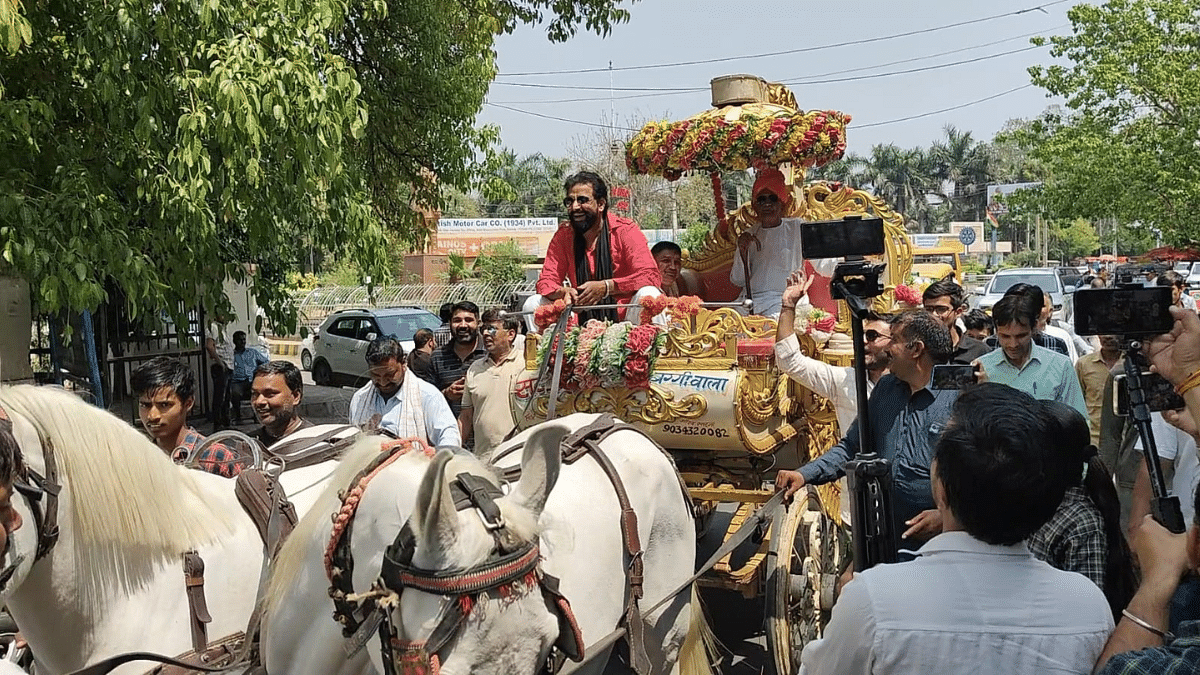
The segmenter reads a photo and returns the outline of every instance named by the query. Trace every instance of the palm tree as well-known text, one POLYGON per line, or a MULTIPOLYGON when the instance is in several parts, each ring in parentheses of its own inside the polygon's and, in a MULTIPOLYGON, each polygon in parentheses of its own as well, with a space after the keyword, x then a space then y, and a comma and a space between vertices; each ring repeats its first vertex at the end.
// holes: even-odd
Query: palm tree
POLYGON ((929 196, 940 195, 938 182, 930 155, 921 148, 902 149, 893 144, 873 146, 870 157, 866 159, 858 179, 876 195, 886 201, 907 219, 916 223, 920 232, 925 233, 929 226, 932 213, 929 196))
POLYGON ((986 206, 986 186, 992 179, 992 154, 988 145, 974 140, 970 132, 961 132, 951 124, 944 127, 945 140, 935 142, 930 152, 936 177, 941 184, 941 193, 949 203, 950 219, 955 220, 982 220, 986 206))

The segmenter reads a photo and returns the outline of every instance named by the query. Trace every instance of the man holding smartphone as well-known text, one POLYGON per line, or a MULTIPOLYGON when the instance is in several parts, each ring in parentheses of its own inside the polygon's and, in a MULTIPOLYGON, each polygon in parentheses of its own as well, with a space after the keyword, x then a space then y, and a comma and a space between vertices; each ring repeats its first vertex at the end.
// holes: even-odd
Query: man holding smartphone
MULTIPOLYGON (((942 530, 939 515, 933 502, 930 481, 930 466, 934 446, 950 416, 951 408, 959 394, 959 390, 936 390, 930 387, 934 365, 947 362, 951 349, 948 329, 928 312, 911 311, 895 316, 890 323, 891 337, 886 348, 891 360, 890 373, 879 379, 869 400, 871 435, 874 440, 874 451, 892 462, 894 531, 900 534, 901 548, 915 549, 942 530)), ((777 474, 776 486, 790 496, 805 485, 829 483, 843 475, 845 464, 858 453, 860 445, 857 419, 836 445, 824 454, 795 471, 783 470, 777 474)))

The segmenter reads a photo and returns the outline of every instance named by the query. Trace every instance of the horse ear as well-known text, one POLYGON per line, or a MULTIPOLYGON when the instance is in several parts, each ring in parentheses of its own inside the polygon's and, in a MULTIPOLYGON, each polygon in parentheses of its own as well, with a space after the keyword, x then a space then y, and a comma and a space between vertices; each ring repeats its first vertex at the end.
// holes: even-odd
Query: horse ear
POLYGON ((539 515, 558 479, 561 466, 561 444, 569 432, 565 426, 557 424, 547 424, 540 427, 531 434, 524 447, 521 465, 522 472, 514 494, 514 499, 539 515))
POLYGON ((428 467, 419 487, 415 510, 413 516, 419 547, 427 551, 445 550, 453 544, 457 533, 456 511, 446 483, 445 468, 454 456, 450 450, 440 450, 428 467))

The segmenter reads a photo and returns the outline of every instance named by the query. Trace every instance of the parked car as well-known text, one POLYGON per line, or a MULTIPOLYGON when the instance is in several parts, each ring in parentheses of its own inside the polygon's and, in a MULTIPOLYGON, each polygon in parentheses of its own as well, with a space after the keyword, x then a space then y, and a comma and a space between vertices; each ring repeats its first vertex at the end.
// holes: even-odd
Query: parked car
POLYGON ((1062 266, 1055 268, 1065 287, 1078 287, 1079 283, 1082 279, 1083 275, 1078 267, 1068 266, 1062 266))
POLYGON ((975 302, 975 307, 982 309, 990 314, 992 307, 1004 296, 1005 292, 1018 283, 1027 283, 1039 287, 1050 294, 1054 307, 1054 315, 1065 322, 1070 322, 1072 315, 1072 298, 1075 288, 1064 284, 1057 270, 1053 268, 1015 268, 999 270, 988 282, 980 292, 975 302))
POLYGON ((318 386, 344 383, 356 384, 368 378, 365 352, 368 342, 379 336, 393 335, 400 339, 406 353, 414 349, 413 336, 420 328, 436 329, 442 323, 437 316, 419 307, 391 307, 387 308, 353 309, 340 310, 329 315, 312 336, 313 351, 312 370, 313 380, 318 386))
POLYGON ((301 369, 307 371, 311 371, 313 359, 313 350, 314 336, 310 334, 302 340, 300 348, 300 353, 301 369))

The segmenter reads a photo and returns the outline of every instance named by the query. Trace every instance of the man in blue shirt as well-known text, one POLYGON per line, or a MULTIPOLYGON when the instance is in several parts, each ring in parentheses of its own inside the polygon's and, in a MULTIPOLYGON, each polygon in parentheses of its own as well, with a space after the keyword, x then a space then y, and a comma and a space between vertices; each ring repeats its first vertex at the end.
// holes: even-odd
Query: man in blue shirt
MULTIPOLYGON (((891 341, 887 349, 891 359, 890 373, 878 380, 868 402, 871 430, 876 453, 892 462, 894 529, 903 539, 902 547, 915 549, 940 531, 940 519, 932 498, 930 472, 933 450, 959 392, 955 390, 936 390, 931 388, 933 365, 947 362, 953 349, 947 327, 932 314, 924 311, 913 311, 897 315, 891 322, 891 341)), ((805 485, 833 482, 844 474, 844 466, 859 450, 859 423, 857 419, 841 441, 824 454, 794 471, 780 470, 776 480, 777 487, 786 491, 789 496, 805 485)))
POLYGON ((232 406, 235 425, 241 425, 241 402, 250 399, 252 381, 256 370, 261 365, 267 364, 271 360, 264 354, 256 349, 247 348, 247 334, 243 331, 236 331, 232 337, 234 345, 233 358, 233 367, 229 382, 230 394, 230 402, 232 406))
POLYGON ((982 378, 1013 387, 1041 400, 1056 400, 1072 406, 1086 418, 1088 414, 1082 388, 1072 362, 1069 357, 1034 344, 1032 336, 1041 308, 1028 296, 1015 294, 1004 296, 993 308, 996 334, 1001 348, 979 357, 976 361, 983 369, 982 378))

